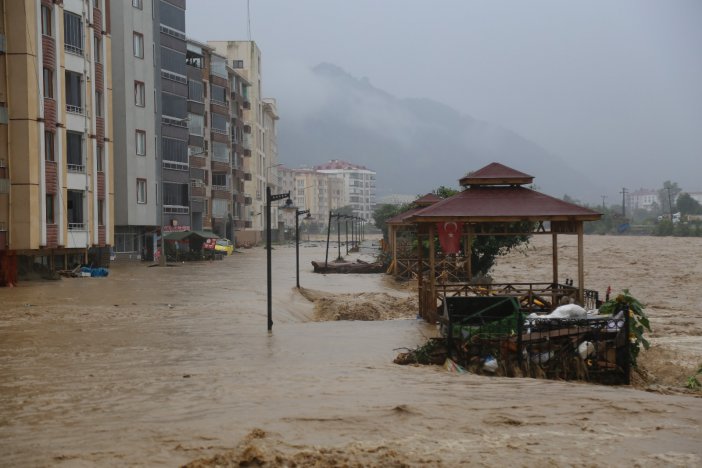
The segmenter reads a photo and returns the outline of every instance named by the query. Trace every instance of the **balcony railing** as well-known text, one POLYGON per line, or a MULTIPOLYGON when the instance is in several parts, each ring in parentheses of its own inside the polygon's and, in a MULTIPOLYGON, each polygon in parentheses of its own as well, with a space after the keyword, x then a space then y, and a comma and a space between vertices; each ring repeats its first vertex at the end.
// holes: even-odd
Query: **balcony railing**
POLYGON ((220 129, 213 127, 211 127, 211 131, 214 133, 216 133, 226 135, 229 133, 227 129, 220 129))
POLYGON ((84 231, 86 230, 86 226, 84 222, 77 223, 73 223, 69 222, 68 225, 68 230, 71 231, 84 231))
POLYGON ((83 54, 83 48, 66 43, 64 43, 64 47, 66 52, 73 54, 82 56, 83 54))
POLYGON ((82 106, 78 106, 67 104, 66 107, 66 111, 69 113, 81 115, 85 114, 82 106))
POLYGON ((189 212, 189 208, 188 206, 176 205, 164 205, 163 208, 163 212, 169 214, 188 214, 189 212))
POLYGON ((68 172, 77 173, 85 173, 85 165, 81 164, 72 164, 68 163, 67 166, 68 172))
POLYGON ((230 191, 229 187, 225 185, 212 185, 211 188, 211 190, 222 191, 230 191))

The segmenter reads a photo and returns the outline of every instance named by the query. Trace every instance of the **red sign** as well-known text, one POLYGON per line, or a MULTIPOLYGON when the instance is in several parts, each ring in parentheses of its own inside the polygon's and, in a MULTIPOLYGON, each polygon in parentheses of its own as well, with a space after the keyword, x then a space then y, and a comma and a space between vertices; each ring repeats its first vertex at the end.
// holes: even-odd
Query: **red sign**
POLYGON ((204 243, 203 244, 203 248, 209 250, 214 250, 216 243, 216 239, 210 238, 211 239, 206 239, 204 243))
POLYGON ((442 251, 446 254, 452 254, 460 252, 461 242, 461 238, 463 223, 461 222, 446 222, 444 223, 437 223, 439 239, 442 251))

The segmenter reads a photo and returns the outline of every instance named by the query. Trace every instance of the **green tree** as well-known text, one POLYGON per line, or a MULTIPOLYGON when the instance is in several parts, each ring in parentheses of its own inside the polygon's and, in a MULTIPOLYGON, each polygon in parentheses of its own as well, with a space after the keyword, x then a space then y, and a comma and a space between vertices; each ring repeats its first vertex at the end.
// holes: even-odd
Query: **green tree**
POLYGON ((459 191, 442 185, 436 189, 431 192, 433 193, 441 198, 448 198, 458 193, 459 193, 459 191))
POLYGON ((675 208, 675 202, 676 198, 681 191, 681 190, 677 183, 669 181, 665 181, 662 188, 658 190, 658 196, 659 204, 661 208, 661 212, 670 214, 675 208))
POLYGON ((676 204, 677 210, 683 214, 702 214, 702 205, 698 201, 693 198, 687 193, 681 193, 677 199, 676 204))
POLYGON ((404 205, 380 204, 376 208, 372 216, 376 227, 382 231, 384 239, 388 240, 388 230, 386 222, 389 219, 407 210, 408 206, 404 205))

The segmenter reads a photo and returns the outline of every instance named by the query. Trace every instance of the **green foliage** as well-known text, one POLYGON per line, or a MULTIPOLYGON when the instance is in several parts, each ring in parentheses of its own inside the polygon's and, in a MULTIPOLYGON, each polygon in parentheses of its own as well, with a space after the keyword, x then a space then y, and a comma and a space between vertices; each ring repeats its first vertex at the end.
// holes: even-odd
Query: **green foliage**
POLYGON ((674 205, 674 201, 681 190, 677 183, 669 181, 665 181, 662 188, 658 190, 658 195, 659 205, 664 212, 668 213, 673 211, 674 205))
POLYGON ((656 226, 654 230, 654 236, 672 236, 674 232, 674 226, 671 220, 667 219, 662 219, 656 226))
POLYGON ((691 214, 702 214, 702 205, 698 201, 693 198, 687 193, 681 193, 678 198, 676 202, 676 206, 678 211, 684 215, 691 214))
POLYGON ((436 189, 431 192, 433 193, 441 198, 448 198, 459 193, 459 191, 442 185, 436 189))
POLYGON ((380 204, 376 208, 372 216, 376 227, 382 231, 384 239, 388 239, 388 230, 386 222, 389 219, 407 210, 409 206, 405 205, 380 204))
POLYGON ((700 367, 696 373, 696 374, 688 377, 687 380, 686 386, 688 389, 695 390, 701 390, 702 388, 702 383, 698 380, 697 376, 702 374, 702 365, 700 365, 700 367))
POLYGON ((629 290, 625 289, 614 298, 604 303, 599 309, 600 314, 614 314, 621 310, 629 314, 629 339, 631 343, 630 349, 632 366, 637 367, 637 358, 640 352, 641 347, 647 349, 651 346, 644 336, 645 331, 651 331, 650 322, 643 310, 645 306, 630 294, 629 290))

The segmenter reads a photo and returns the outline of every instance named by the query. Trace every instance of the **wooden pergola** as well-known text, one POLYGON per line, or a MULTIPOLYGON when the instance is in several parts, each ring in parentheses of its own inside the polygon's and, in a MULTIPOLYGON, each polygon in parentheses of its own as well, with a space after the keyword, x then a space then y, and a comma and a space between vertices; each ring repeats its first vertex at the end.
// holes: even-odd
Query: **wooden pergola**
POLYGON ((409 279, 421 269, 416 263, 416 257, 412 253, 411 246, 399 245, 399 238, 403 235, 411 241, 417 238, 416 233, 417 225, 408 219, 421 210, 443 199, 433 193, 429 193, 414 201, 409 209, 385 221, 388 228, 388 238, 390 251, 392 260, 390 268, 388 272, 397 277, 409 279))
MULTIPOLYGON (((552 283, 515 283, 502 286, 501 293, 514 295, 520 298, 551 297, 550 305, 554 306, 562 296, 574 296, 581 305, 585 301, 583 228, 584 222, 601 219, 600 213, 538 192, 523 186, 533 183, 534 177, 495 162, 460 179, 460 185, 465 189, 455 195, 413 212, 402 221, 416 225, 417 235, 429 239, 428 272, 426 283, 420 267, 418 278, 420 314, 430 321, 435 321, 437 304, 447 295, 478 294, 495 289, 495 285, 473 283, 470 256, 473 239, 478 236, 552 235, 552 283), (468 261, 464 262, 466 282, 447 281, 437 274, 435 241, 438 227, 444 223, 462 223, 461 236, 468 261), (558 234, 578 236, 578 264, 577 285, 561 285, 558 281, 558 234)), ((423 265, 422 248, 417 248, 417 265, 423 265)))

